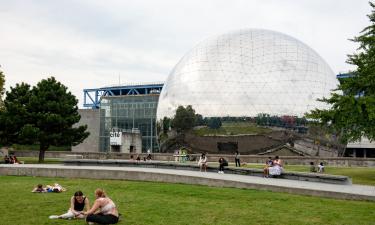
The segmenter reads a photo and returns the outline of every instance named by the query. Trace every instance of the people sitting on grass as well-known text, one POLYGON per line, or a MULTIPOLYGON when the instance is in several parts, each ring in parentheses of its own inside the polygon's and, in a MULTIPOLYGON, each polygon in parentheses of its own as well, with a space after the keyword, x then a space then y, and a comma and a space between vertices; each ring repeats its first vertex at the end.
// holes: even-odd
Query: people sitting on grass
POLYGON ((71 219, 76 218, 81 219, 85 218, 84 212, 86 212, 83 210, 89 211, 90 209, 89 199, 85 196, 83 195, 82 191, 78 191, 73 194, 75 195, 71 197, 70 202, 70 207, 66 214, 58 215, 52 215, 48 218, 53 219, 71 219))
POLYGON ((43 193, 47 192, 47 189, 43 187, 43 185, 42 184, 38 184, 32 191, 34 193, 43 193))
POLYGON ((220 157, 219 160, 219 169, 218 173, 224 174, 224 167, 227 166, 228 166, 228 164, 227 160, 226 160, 222 157, 220 157))
POLYGON ((320 173, 324 173, 325 168, 323 162, 321 162, 318 166, 318 172, 320 173))
POLYGON ((202 153, 198 162, 198 165, 200 168, 201 173, 203 169, 205 173, 207 170, 207 158, 205 154, 206 153, 202 153))
POLYGON ((105 192, 101 189, 96 189, 95 194, 96 199, 91 209, 84 213, 87 217, 86 216, 86 221, 90 224, 115 224, 118 222, 119 218, 119 214, 117 208, 115 204, 110 198, 106 196, 105 192))
POLYGON ((314 164, 314 162, 310 162, 310 172, 317 172, 316 168, 314 164))
POLYGON ((282 164, 282 162, 280 158, 279 160, 279 156, 276 156, 272 163, 272 166, 269 167, 264 169, 264 177, 274 176, 278 176, 281 175, 283 169, 282 164))

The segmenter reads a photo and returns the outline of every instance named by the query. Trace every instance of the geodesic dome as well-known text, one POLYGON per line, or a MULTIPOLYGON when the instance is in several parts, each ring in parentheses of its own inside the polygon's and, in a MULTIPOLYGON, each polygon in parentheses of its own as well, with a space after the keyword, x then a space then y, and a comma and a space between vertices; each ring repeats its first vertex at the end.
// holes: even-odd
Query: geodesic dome
POLYGON ((192 105, 196 112, 206 117, 217 116, 255 116, 261 113, 266 113, 272 115, 289 115, 300 116, 314 108, 326 108, 326 104, 315 100, 324 96, 329 96, 331 90, 336 88, 338 82, 334 74, 328 65, 317 53, 304 43, 290 36, 274 31, 258 29, 246 29, 222 35, 208 39, 199 44, 184 56, 173 69, 165 83, 159 98, 157 118, 170 117, 174 116, 176 108, 180 105, 192 105))

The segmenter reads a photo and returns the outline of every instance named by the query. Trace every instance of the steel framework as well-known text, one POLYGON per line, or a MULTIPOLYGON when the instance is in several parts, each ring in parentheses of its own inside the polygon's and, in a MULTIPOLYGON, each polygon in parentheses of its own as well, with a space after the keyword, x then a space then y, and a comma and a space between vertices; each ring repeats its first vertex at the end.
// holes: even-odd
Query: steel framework
POLYGON ((95 109, 100 107, 101 98, 104 96, 110 96, 133 95, 139 95, 156 94, 160 94, 164 83, 159 83, 143 84, 131 84, 123 85, 98 88, 88 89, 83 89, 84 95, 84 101, 83 106, 87 108, 91 108, 95 109))

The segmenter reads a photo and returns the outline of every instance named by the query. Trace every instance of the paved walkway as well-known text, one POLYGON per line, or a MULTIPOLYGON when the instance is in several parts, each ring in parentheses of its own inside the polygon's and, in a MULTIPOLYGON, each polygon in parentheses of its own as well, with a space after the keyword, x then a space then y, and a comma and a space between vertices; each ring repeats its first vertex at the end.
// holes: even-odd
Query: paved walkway
POLYGON ((250 176, 231 174, 221 174, 209 172, 204 172, 185 170, 162 169, 156 168, 125 167, 95 166, 72 166, 53 164, 22 164, 18 165, 0 164, 0 175, 56 176, 69 177, 96 178, 101 179, 105 178, 114 179, 143 180, 171 182, 176 183, 199 184, 211 186, 233 187, 246 188, 267 190, 318 196, 323 196, 344 199, 349 199, 368 200, 375 201, 375 186, 329 184, 323 183, 271 178, 265 178, 250 176), (44 171, 58 171, 50 175, 42 173, 44 171), (65 173, 60 173, 60 171, 70 171, 65 173), (85 176, 82 171, 87 171, 85 176), (110 176, 111 173, 117 175, 110 176), (85 177, 88 173, 89 177, 85 177))

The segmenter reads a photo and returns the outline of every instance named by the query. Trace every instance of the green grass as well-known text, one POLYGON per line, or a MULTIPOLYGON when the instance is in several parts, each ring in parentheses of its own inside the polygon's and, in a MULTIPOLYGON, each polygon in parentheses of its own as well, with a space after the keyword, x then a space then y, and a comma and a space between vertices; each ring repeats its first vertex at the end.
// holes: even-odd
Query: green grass
POLYGON ((248 122, 224 122, 222 126, 218 129, 211 129, 207 127, 199 128, 201 129, 194 130, 194 134, 199 135, 197 136, 212 135, 228 135, 249 134, 262 134, 271 132, 271 129, 256 126, 256 124, 248 122))
POLYGON ((0 198, 2 202, 0 206, 1 213, 0 217, 2 225, 24 224, 30 225, 55 224, 85 224, 80 220, 49 220, 48 215, 65 213, 69 206, 69 197, 77 190, 82 190, 93 203, 93 192, 98 187, 104 188, 117 205, 123 217, 119 224, 137 224, 141 225, 178 224, 226 224, 246 225, 253 224, 349 224, 374 224, 375 206, 374 202, 341 200, 296 195, 263 191, 227 188, 221 188, 191 185, 145 182, 136 182, 112 180, 74 179, 31 177, 2 176, 0 180, 0 198), (47 193, 39 194, 30 192, 34 185, 39 183, 50 184, 57 182, 67 188, 67 192, 61 193, 47 193))
MULTIPOLYGON (((34 157, 17 157, 19 161, 23 161, 26 164, 37 164, 38 162, 38 158, 34 157)), ((54 158, 45 158, 44 160, 44 164, 57 164, 62 163, 61 160, 62 159, 54 158)))
MULTIPOLYGON (((354 184, 370 185, 375 186, 375 168, 365 167, 327 167, 326 165, 325 170, 325 174, 342 175, 347 176, 352 178, 353 185, 354 184)), ((284 169, 287 171, 304 172, 309 172, 309 166, 299 165, 284 165, 284 169)), ((252 168, 256 168, 263 169, 265 165, 257 164, 249 164, 245 167, 252 168)))
MULTIPOLYGON (((32 150, 39 151, 40 147, 41 146, 34 144, 36 145, 26 145, 14 144, 10 147, 15 150, 32 150)), ((49 150, 54 151, 71 151, 71 147, 69 146, 51 146, 50 145, 49 150)))

